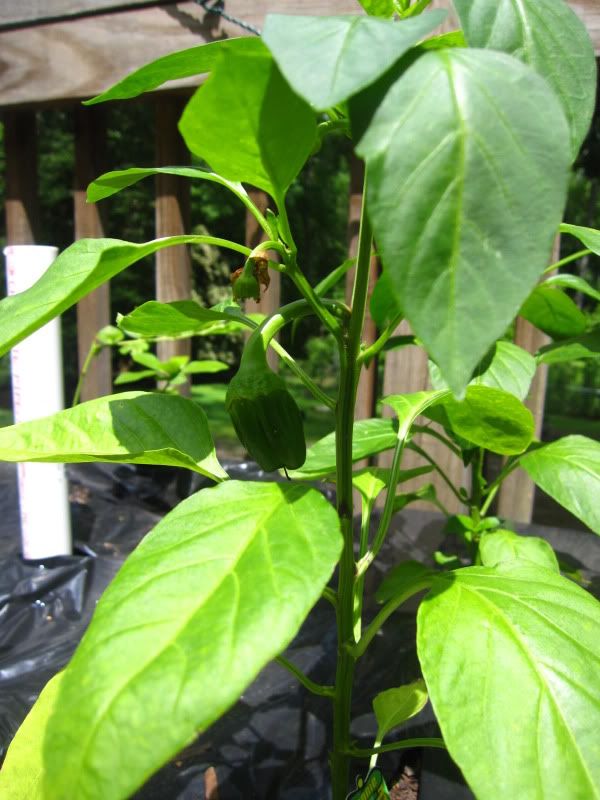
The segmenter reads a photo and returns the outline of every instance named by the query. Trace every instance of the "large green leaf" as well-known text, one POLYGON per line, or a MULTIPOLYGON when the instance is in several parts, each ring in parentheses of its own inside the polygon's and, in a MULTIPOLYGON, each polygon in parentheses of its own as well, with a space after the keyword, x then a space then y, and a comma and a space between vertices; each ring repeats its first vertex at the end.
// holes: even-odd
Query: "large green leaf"
MULTIPOLYGON (((395 447, 397 439, 397 427, 392 419, 374 418, 355 422, 354 426, 352 456, 353 461, 357 461, 395 447)), ((332 432, 315 443, 308 449, 305 463, 300 470, 288 471, 290 476, 299 479, 314 479, 328 476, 335 472, 336 464, 335 433, 332 432)))
POLYGON ((43 276, 27 291, 4 298, 0 303, 0 356, 31 333, 73 305, 90 292, 139 260, 166 247, 182 244, 213 244, 228 247, 246 255, 250 253, 249 249, 240 245, 210 236, 198 235, 181 235, 154 240, 143 244, 137 244, 115 239, 83 239, 76 242, 60 254, 43 276))
POLYGON ((474 567, 440 575, 418 611, 418 654, 429 695, 448 750, 462 771, 478 800, 513 798, 525 800, 591 800, 600 798, 600 680, 600 605, 596 599, 566 578, 538 566, 520 566, 513 562, 493 568, 474 567))
POLYGON ((208 163, 214 171, 232 181, 247 182, 268 192, 276 199, 281 198, 304 164, 314 146, 316 135, 315 115, 308 105, 292 91, 282 76, 268 50, 261 43, 262 49, 251 54, 228 53, 227 58, 221 58, 209 79, 196 93, 186 107, 178 126, 189 149, 208 163))
POLYGON ((261 41, 252 37, 235 38, 219 40, 166 55, 138 69, 99 95, 87 101, 86 106, 110 100, 122 100, 132 98, 157 88, 166 82, 190 77, 211 71, 220 57, 232 53, 252 53, 261 50, 261 41))
POLYGON ((239 697, 265 664, 287 646, 325 587, 339 556, 342 544, 336 512, 318 491, 303 486, 229 481, 191 496, 165 517, 130 556, 101 599, 91 624, 67 669, 45 740, 45 800, 92 797, 104 800, 125 800, 158 768, 225 712, 239 697))
POLYGON ((446 397, 435 407, 426 411, 426 415, 449 428, 459 437, 472 444, 503 455, 512 455, 524 452, 534 437, 534 420, 530 411, 517 397, 502 390, 482 385, 468 386, 465 399, 460 402, 452 397, 446 397))
POLYGON ((357 16, 308 16, 270 15, 266 18, 263 39, 273 54, 284 76, 295 91, 319 110, 336 105, 375 81, 391 67, 409 50, 443 21, 447 13, 439 10, 396 23, 371 17, 357 16))
POLYGON ((596 99, 596 66, 594 49, 584 24, 564 0, 453 0, 470 47, 482 47, 509 53, 527 63, 546 80, 560 99, 571 129, 571 151, 574 159, 590 126, 596 99))
MULTIPOLYGON (((536 369, 536 360, 532 355, 522 348, 510 342, 500 341, 493 346, 491 353, 486 356, 477 368, 469 385, 481 385, 504 390, 516 396, 521 400, 525 400, 530 388, 536 369)), ((435 388, 443 388, 447 386, 441 375, 438 367, 433 363, 429 362, 429 371, 432 384, 435 388)))
POLYGON ((562 339, 577 336, 585 331, 587 326, 587 321, 586 317, 574 302, 560 289, 549 286, 540 285, 534 289, 520 309, 519 314, 545 333, 555 339, 562 339))
POLYGON ((598 501, 600 494, 600 443, 583 436, 574 435, 565 437, 530 452, 521 458, 520 464, 540 488, 581 520, 596 533, 600 534, 600 505, 598 501))
POLYGON ((588 249, 592 250, 595 254, 600 255, 600 231, 592 228, 572 225, 573 224, 564 223, 560 225, 560 232, 569 234, 573 236, 583 243, 588 249))
POLYGON ((184 300, 167 303, 161 303, 157 301, 149 301, 136 308, 129 314, 120 317, 118 321, 119 328, 134 336, 156 339, 167 338, 184 338, 203 333, 207 330, 213 330, 215 325, 224 322, 237 324, 241 330, 249 326, 242 321, 247 320, 237 306, 226 307, 221 311, 205 308, 193 300, 184 300))
POLYGON ((43 747, 44 735, 48 720, 54 709, 64 673, 60 672, 47 683, 10 744, 0 774, 0 796, 5 800, 43 800, 43 780, 44 770, 43 747))
POLYGON ((554 550, 546 540, 536 536, 523 536, 509 530, 500 529, 483 535, 479 542, 479 556, 483 566, 494 567, 502 562, 517 561, 532 562, 540 566, 558 573, 560 572, 558 561, 554 550))
POLYGON ((567 339, 547 345, 541 348, 536 355, 537 361, 541 363, 551 364, 580 359, 595 358, 600 357, 600 328, 596 328, 588 333, 578 337, 567 339))
POLYGON ((219 184, 224 186, 241 198, 247 200, 247 193, 241 184, 229 181, 217 174, 204 169, 191 167, 174 167, 136 168, 107 172, 95 179, 87 188, 87 202, 95 203, 116 193, 136 183, 145 178, 159 174, 164 174, 203 180, 219 184))
POLYGON ((109 462, 151 464, 185 467, 217 480, 228 477, 217 460, 205 413, 196 403, 178 395, 137 392, 128 392, 92 400, 45 418, 0 428, 0 460, 15 462, 49 462, 72 463, 104 461, 109 462))
POLYGON ((543 79, 525 65, 505 54, 479 50, 452 49, 426 52, 396 80, 373 115, 357 150, 368 162, 368 206, 389 289, 455 394, 462 393, 475 367, 494 341, 501 337, 546 266, 564 205, 569 161, 568 129, 560 104, 543 79))

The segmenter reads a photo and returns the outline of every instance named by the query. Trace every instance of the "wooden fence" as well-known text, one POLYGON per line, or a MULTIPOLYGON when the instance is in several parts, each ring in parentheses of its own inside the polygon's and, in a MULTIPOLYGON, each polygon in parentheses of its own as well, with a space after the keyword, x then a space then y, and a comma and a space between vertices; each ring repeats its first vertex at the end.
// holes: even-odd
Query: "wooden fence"
MULTIPOLYGON (((193 2, 147 4, 144 0, 50 0, 41 6, 34 0, 23 0, 18 4, 5 4, 0 10, 0 107, 5 127, 6 173, 6 224, 8 244, 27 244, 39 241, 39 214, 37 188, 36 108, 69 103, 74 116, 75 148, 73 211, 76 238, 103 236, 103 224, 99 207, 85 203, 86 185, 106 168, 102 162, 104 119, 103 108, 81 109, 77 100, 97 93, 133 69, 167 52, 242 32, 234 22, 210 15, 193 2)), ((175 126, 191 80, 177 82, 177 92, 158 92, 149 98, 156 108, 155 145, 156 165, 181 164, 187 154, 175 126)), ((260 27, 267 11, 298 13, 353 13, 357 7, 355 0, 256 0, 234 0, 226 3, 227 13, 260 27)), ((188 230, 189 184, 165 174, 156 178, 156 237, 174 235, 188 230)), ((428 387, 427 357, 420 349, 411 347, 389 353, 385 361, 383 394, 418 391, 428 387)), ((183 246, 160 251, 156 256, 156 297, 163 302, 190 296, 191 284, 190 252, 183 246)), ((108 284, 78 303, 78 349, 80 366, 97 331, 110 322, 108 284)), ((517 472, 505 484, 499 498, 499 513, 520 521, 530 521, 533 501, 533 484, 517 472)), ((111 392, 109 353, 97 359, 83 386, 83 400, 111 392)), ((348 239, 351 253, 356 247, 360 206, 361 165, 353 160, 348 211, 348 239)), ((356 417, 365 418, 374 415, 377 369, 375 364, 362 375, 356 417)), ((600 3, 596 0, 579 0, 570 4, 584 18, 600 53, 600 3)), ((428 448, 453 481, 464 482, 469 477, 461 462, 429 439, 428 448)), ((535 381, 527 403, 535 415, 538 433, 541 427, 546 378, 542 369, 535 381)), ((543 343, 543 337, 525 321, 519 319, 516 342, 532 352, 543 343)), ((265 299, 251 309, 270 313, 279 302, 279 274, 275 274, 265 299)), ((189 352, 189 342, 160 343, 159 356, 189 352)), ((252 217, 247 217, 246 240, 253 246, 261 233, 252 217)), ((437 482, 441 500, 450 508, 457 509, 456 501, 443 482, 437 482)), ((367 318, 366 341, 373 341, 376 334, 374 323, 367 318)), ((407 452, 407 467, 422 462, 416 454, 407 452)), ((266 197, 255 191, 254 201, 265 206, 266 197)), ((434 0, 433 6, 447 7, 450 0, 434 0)), ((377 264, 372 263, 372 280, 376 278, 377 264)), ((398 332, 407 333, 405 323, 398 332)), ((454 23, 450 16, 446 28, 454 23)))

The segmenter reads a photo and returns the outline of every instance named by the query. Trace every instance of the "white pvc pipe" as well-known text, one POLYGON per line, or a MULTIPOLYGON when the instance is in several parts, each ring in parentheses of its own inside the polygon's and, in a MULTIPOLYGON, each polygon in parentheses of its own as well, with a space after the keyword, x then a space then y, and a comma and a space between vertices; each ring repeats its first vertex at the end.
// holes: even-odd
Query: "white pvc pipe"
MULTIPOLYGON (((63 464, 37 463, 20 463, 18 467, 18 480, 23 558, 35 560, 72 553, 67 481, 63 464)), ((64 408, 60 318, 56 318, 11 349, 12 397, 15 424, 54 414, 64 408)), ((18 245, 5 247, 7 286, 9 296, 24 291, 39 279, 55 259, 58 251, 54 246, 18 245)))

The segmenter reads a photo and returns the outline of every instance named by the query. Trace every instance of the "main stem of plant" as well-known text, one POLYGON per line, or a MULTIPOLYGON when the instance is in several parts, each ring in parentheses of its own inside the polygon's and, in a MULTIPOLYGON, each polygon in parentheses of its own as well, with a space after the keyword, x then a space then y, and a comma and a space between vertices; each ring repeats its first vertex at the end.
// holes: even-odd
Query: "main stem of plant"
POLYGON ((333 732, 333 748, 331 758, 332 790, 333 800, 344 800, 349 790, 350 776, 350 731, 352 692, 355 664, 355 658, 348 648, 354 641, 354 620, 355 566, 353 520, 352 443, 355 405, 360 366, 358 362, 367 298, 372 242, 372 232, 366 213, 366 181, 365 177, 356 269, 353 292, 351 317, 340 348, 340 381, 336 415, 336 465, 337 507, 344 543, 342 555, 339 566, 337 618, 338 641, 336 678, 335 682, 333 732))

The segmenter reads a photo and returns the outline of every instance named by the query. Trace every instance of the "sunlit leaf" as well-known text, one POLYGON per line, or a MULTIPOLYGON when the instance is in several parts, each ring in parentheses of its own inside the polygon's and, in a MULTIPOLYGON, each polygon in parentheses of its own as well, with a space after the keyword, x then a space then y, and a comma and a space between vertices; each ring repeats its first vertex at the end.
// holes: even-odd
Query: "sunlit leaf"
POLYGON ((104 800, 125 800, 155 771, 210 725, 234 703, 266 663, 287 647, 332 574, 342 546, 336 512, 320 493, 304 486, 229 481, 191 496, 165 517, 132 553, 98 603, 92 622, 66 671, 44 743, 44 799, 95 797, 104 800))
POLYGON ((87 188, 87 200, 91 203, 95 203, 137 183, 144 178, 161 174, 177 176, 207 181, 223 185, 238 196, 246 198, 247 193, 241 184, 229 181, 217 174, 204 169, 189 167, 171 167, 137 168, 107 172, 95 179, 87 188))
POLYGON ((190 77, 211 71, 222 54, 237 53, 252 53, 261 50, 261 41, 252 37, 241 37, 229 39, 221 39, 166 55, 136 70, 104 92, 85 103, 89 105, 112 100, 121 100, 136 97, 143 93, 154 90, 166 82, 190 77))
POLYGON ((377 735, 377 741, 381 742, 388 733, 409 719, 417 715, 426 705, 428 698, 426 687, 423 680, 418 680, 413 683, 386 690, 376 695, 373 701, 373 707, 376 718, 378 730, 377 735))
POLYGON ((572 435, 533 450, 520 459, 520 464, 540 488, 582 521, 594 532, 600 534, 600 505, 598 501, 600 494, 600 443, 584 436, 572 435))
POLYGON ((10 744, 0 774, 0 796, 5 800, 44 800, 43 780, 45 772, 43 750, 44 736, 48 720, 55 707, 59 690, 65 673, 61 671, 47 683, 10 744))
POLYGON ((468 386, 464 401, 459 401, 452 397, 446 397, 433 408, 426 411, 426 415, 447 427, 459 437, 472 444, 503 455, 518 454, 524 452, 533 439, 535 427, 533 416, 529 410, 517 397, 502 390, 480 385, 468 386))
POLYGON ((136 392, 126 392, 89 401, 47 417, 0 428, 0 460, 16 462, 57 462, 61 463, 108 462, 150 464, 185 467, 217 480, 228 477, 217 460, 206 417, 202 409, 194 402, 178 395, 136 392))
POLYGON ((495 568, 475 567, 439 574, 431 591, 420 604, 418 615, 418 654, 432 705, 451 757, 457 763, 478 800, 497 800, 501 798, 543 798, 547 800, 564 800, 565 795, 583 800, 600 797, 600 761, 598 757, 598 730, 600 726, 600 604, 593 596, 551 570, 509 562, 495 568))
MULTIPOLYGON (((469 385, 481 385, 504 390, 524 401, 527 396, 536 370, 536 360, 532 355, 522 348, 510 342, 498 341, 490 352, 477 367, 469 385)), ((446 388, 446 384, 442 377, 438 367, 433 362, 429 362, 429 371, 432 384, 435 388, 446 388)))
POLYGON ((539 537, 521 535, 509 530, 500 529, 483 535, 479 542, 479 555, 483 566, 493 567, 508 561, 531 562, 556 572, 560 572, 558 561, 554 550, 546 540, 539 537))
POLYGON ((210 236, 198 235, 181 235, 154 240, 141 245, 114 239, 81 239, 62 252, 40 279, 29 289, 24 292, 6 297, 0 303, 0 356, 5 353, 21 340, 70 307, 96 288, 139 260, 166 247, 183 244, 210 244, 227 246, 248 256, 250 250, 246 247, 210 236))
POLYGON ((205 308, 193 300, 182 300, 169 303, 161 303, 157 301, 149 301, 139 306, 130 313, 119 318, 118 322, 119 328, 134 336, 158 340, 162 339, 185 338, 203 333, 226 322, 232 323, 242 331, 251 325, 237 307, 226 308, 222 311, 205 308))
MULTIPOLYGON (((394 447, 397 440, 397 428, 392 419, 374 419, 360 420, 354 423, 352 460, 357 461, 394 447)), ((319 440, 308 449, 305 463, 300 470, 288 471, 290 476, 299 479, 312 479, 326 477, 335 472, 336 464, 335 433, 331 433, 319 440)))

